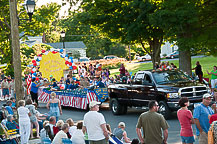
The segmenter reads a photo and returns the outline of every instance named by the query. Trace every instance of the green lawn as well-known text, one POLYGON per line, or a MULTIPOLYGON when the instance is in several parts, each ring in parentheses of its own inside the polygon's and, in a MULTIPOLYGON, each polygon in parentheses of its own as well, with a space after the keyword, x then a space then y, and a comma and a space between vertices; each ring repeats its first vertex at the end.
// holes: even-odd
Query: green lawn
MULTIPOLYGON (((206 71, 208 70, 210 72, 212 69, 213 71, 213 66, 216 65, 217 65, 217 58, 212 56, 206 56, 208 57, 196 58, 192 58, 192 67, 193 69, 196 65, 196 61, 199 61, 202 67, 203 73, 204 73, 204 77, 210 78, 210 75, 209 77, 206 71)), ((137 63, 133 64, 129 64, 128 62, 124 64, 126 68, 128 71, 133 73, 133 74, 140 70, 145 70, 152 69, 152 65, 151 61, 150 63, 143 63, 139 64, 137 63)), ((119 68, 117 69, 112 69, 111 71, 111 75, 119 74, 119 68)), ((177 60, 173 60, 168 62, 173 63, 178 67, 179 67, 179 61, 177 60)))

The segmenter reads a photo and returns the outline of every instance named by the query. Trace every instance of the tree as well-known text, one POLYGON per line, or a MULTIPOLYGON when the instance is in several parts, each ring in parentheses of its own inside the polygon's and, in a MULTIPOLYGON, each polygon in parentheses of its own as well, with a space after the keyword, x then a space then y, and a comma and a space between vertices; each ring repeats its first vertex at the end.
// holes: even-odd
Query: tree
MULTIPOLYGON (((60 8, 60 6, 55 3, 52 3, 47 5, 40 8, 36 8, 31 22, 25 21, 20 21, 19 31, 25 33, 21 35, 20 34, 20 38, 25 38, 27 35, 32 36, 36 36, 41 34, 49 28, 51 24, 56 18, 58 16, 58 12, 60 8)), ((7 0, 4 0, 0 1, 0 14, 1 12, 0 19, 0 36, 1 34, 0 41, 0 55, 3 55, 3 60, 2 58, 1 63, 6 63, 9 65, 8 66, 5 71, 7 75, 13 75, 13 67, 11 64, 13 63, 12 58, 11 36, 10 16, 9 11, 9 1, 7 0)), ((20 14, 19 17, 21 19, 28 17, 25 11, 24 7, 20 7, 21 0, 17 0, 17 8, 18 12, 16 13, 20 14)))
POLYGON ((90 0, 86 0, 82 2, 82 12, 80 15, 80 21, 86 24, 90 24, 98 29, 103 34, 111 39, 119 39, 122 43, 127 45, 132 44, 140 44, 147 53, 152 56, 153 67, 155 62, 160 62, 160 49, 163 39, 164 33, 162 29, 158 27, 153 25, 149 19, 149 15, 155 13, 158 7, 160 1, 146 1, 136 0, 132 1, 124 0, 110 1, 104 0, 98 1, 90 0), (144 46, 147 44, 150 45, 148 49, 144 46))

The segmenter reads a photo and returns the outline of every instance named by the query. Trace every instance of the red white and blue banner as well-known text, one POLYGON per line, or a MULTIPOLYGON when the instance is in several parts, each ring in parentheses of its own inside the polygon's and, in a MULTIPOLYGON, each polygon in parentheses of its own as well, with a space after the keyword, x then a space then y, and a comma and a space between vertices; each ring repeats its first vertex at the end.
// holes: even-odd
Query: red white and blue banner
POLYGON ((66 106, 74 107, 77 108, 82 109, 86 109, 88 104, 92 101, 97 101, 104 102, 108 97, 108 95, 107 88, 99 88, 94 90, 80 89, 75 90, 71 91, 50 91, 43 88, 39 88, 38 93, 38 100, 40 100, 45 103, 47 103, 51 98, 50 94, 52 93, 50 92, 55 92, 57 96, 57 97, 60 101, 61 105, 66 106))

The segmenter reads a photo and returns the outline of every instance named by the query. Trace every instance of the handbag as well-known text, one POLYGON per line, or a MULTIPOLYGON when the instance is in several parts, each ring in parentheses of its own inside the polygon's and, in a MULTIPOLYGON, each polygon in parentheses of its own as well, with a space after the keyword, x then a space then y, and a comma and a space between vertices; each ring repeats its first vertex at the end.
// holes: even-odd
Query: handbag
POLYGON ((212 125, 209 130, 208 133, 208 144, 214 144, 214 139, 213 132, 213 128, 215 123, 212 123, 212 125))

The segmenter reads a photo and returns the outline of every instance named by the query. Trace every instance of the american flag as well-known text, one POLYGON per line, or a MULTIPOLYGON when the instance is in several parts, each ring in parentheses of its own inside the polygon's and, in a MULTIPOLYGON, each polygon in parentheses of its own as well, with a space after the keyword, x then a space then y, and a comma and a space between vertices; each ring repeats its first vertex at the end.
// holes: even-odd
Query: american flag
POLYGON ((88 89, 87 94, 87 104, 88 104, 92 101, 98 101, 98 99, 96 95, 93 91, 89 91, 88 89))
POLYGON ((31 74, 29 74, 27 80, 26 78, 27 88, 27 95, 29 95, 31 90, 32 79, 31 74))

